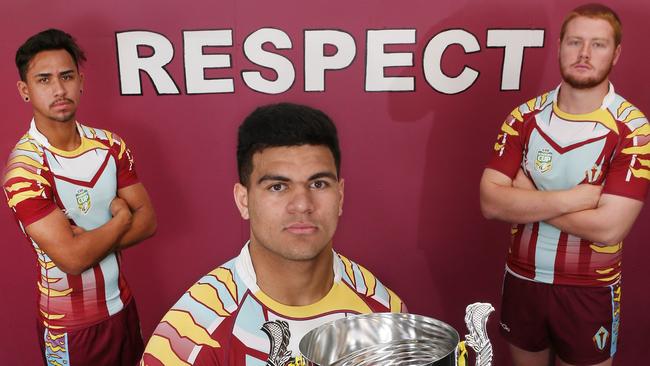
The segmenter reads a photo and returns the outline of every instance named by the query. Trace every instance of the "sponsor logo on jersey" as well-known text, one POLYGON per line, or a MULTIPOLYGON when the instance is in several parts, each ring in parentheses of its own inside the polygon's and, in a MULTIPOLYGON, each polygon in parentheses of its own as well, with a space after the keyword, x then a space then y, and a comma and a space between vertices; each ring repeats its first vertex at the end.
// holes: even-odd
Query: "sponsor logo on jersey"
POLYGON ((605 348, 607 344, 607 342, 609 338, 609 332, 605 328, 601 326, 594 336, 593 339, 594 343, 596 347, 599 351, 603 351, 605 348))
POLYGON ((553 158, 552 152, 548 149, 543 149, 538 151, 537 156, 535 162, 535 169, 540 173, 546 173, 552 169, 552 156, 553 158))
POLYGON ((88 190, 84 189, 79 189, 76 193, 76 199, 79 210, 84 214, 87 214, 91 207, 91 199, 88 190))

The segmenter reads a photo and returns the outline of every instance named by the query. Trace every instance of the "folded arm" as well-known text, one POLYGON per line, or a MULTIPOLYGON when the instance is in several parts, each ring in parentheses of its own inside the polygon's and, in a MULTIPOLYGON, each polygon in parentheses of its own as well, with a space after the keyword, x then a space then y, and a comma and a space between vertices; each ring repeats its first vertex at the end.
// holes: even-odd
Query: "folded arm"
POLYGON ((111 205, 111 212, 113 216, 107 223, 93 230, 85 231, 72 226, 67 218, 60 209, 56 209, 41 219, 25 227, 27 233, 62 271, 70 274, 77 275, 99 262, 111 252, 116 250, 120 239, 130 227, 132 216, 125 202, 117 198, 111 205))
POLYGON ((119 244, 119 248, 122 249, 129 247, 151 236, 155 233, 157 226, 157 221, 154 209, 144 185, 141 182, 118 190, 117 195, 127 203, 132 214, 132 223, 129 229, 121 238, 119 244))
POLYGON ((484 170, 480 185, 480 202, 483 215, 489 219, 497 219, 515 224, 528 223, 547 220, 570 213, 596 207, 600 195, 601 187, 592 185, 582 184, 568 190, 548 191, 540 191, 533 189, 522 188, 518 185, 513 186, 513 179, 496 170, 488 168, 484 170))
POLYGON ((640 212, 643 206, 643 202, 626 197, 608 194, 603 194, 596 208, 572 213, 551 219, 546 222, 565 232, 593 242, 608 245, 616 245, 620 243, 628 233, 640 212))

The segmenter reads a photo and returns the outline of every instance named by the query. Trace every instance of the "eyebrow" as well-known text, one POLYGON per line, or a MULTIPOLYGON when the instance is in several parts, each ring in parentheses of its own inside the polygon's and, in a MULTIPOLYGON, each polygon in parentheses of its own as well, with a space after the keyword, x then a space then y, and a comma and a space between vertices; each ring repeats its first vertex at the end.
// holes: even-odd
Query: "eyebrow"
MULTIPOLYGON (((257 182, 257 184, 261 184, 265 181, 275 181, 288 182, 292 180, 287 177, 280 175, 263 175, 257 182)), ((309 177, 307 181, 310 181, 322 178, 329 178, 333 180, 338 181, 338 177, 334 173, 330 172, 319 172, 309 177)))
MULTIPOLYGON (((53 75, 52 73, 40 73, 33 75, 37 78, 42 77, 49 77, 53 75)), ((63 76, 68 75, 74 73, 74 70, 70 69, 68 70, 66 70, 59 73, 60 76, 63 76)))

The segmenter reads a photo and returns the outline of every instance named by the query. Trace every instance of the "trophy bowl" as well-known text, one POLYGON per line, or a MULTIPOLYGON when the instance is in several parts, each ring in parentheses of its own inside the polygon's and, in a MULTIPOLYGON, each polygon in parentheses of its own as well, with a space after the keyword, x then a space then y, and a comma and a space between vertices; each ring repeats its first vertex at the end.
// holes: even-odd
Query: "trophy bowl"
POLYGON ((491 365, 492 351, 485 329, 488 314, 494 310, 491 305, 478 303, 468 306, 465 320, 470 333, 464 342, 460 342, 459 334, 453 327, 439 320, 420 315, 401 313, 375 313, 352 316, 321 325, 307 333, 299 342, 299 349, 306 365, 329 366, 386 366, 390 365, 411 366, 422 366, 426 365, 445 366, 467 365, 466 343, 474 349, 477 356, 476 365, 485 366, 491 365))

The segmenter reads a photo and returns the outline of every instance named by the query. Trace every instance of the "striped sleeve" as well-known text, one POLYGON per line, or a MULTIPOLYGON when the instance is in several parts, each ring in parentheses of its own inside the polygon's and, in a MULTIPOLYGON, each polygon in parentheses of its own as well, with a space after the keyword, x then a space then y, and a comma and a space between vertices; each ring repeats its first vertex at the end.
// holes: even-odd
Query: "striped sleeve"
POLYGON ((237 287, 230 269, 223 267, 219 267, 202 278, 189 289, 165 315, 155 330, 147 345, 140 366, 163 365, 199 365, 206 354, 212 361, 211 364, 218 365, 223 357, 220 350, 222 346, 217 337, 219 327, 238 308, 237 299, 237 287))
POLYGON ((43 153, 26 135, 16 146, 12 152, 7 163, 3 179, 3 189, 9 206, 14 212, 17 218, 24 227, 39 220, 57 208, 53 198, 53 193, 49 170, 44 161, 43 153))
POLYGON ((617 118, 623 125, 619 146, 614 155, 602 193, 618 195, 642 201, 645 199, 650 181, 650 126, 644 114, 628 102, 623 102, 617 110, 617 118))

